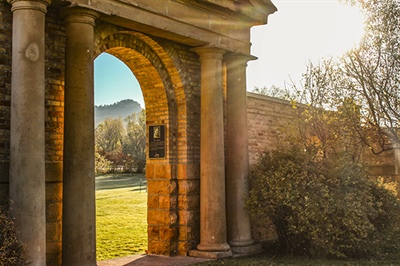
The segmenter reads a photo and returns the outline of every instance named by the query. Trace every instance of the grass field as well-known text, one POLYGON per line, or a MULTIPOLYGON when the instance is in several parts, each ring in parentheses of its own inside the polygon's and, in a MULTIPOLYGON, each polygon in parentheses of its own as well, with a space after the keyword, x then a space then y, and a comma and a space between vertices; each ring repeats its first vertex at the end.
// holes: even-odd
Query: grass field
POLYGON ((127 175, 129 174, 111 174, 96 177, 96 219, 97 241, 97 260, 99 261, 107 259, 126 256, 134 254, 143 254, 147 248, 147 194, 145 184, 145 177, 141 174, 127 175))
MULTIPOLYGON (((105 175, 96 177, 96 205, 97 215, 96 219, 97 239, 97 260, 100 261, 112 258, 122 257, 134 254, 144 254, 147 247, 147 194, 145 184, 143 175, 133 175, 120 174, 116 175, 105 175)), ((270 250, 268 252, 253 256, 247 257, 226 259, 196 264, 194 265, 203 266, 215 266, 226 265, 235 266, 258 265, 268 265, 272 266, 281 265, 309 265, 311 266, 318 265, 351 266, 368 265, 400 265, 400 257, 384 260, 341 260, 313 259, 294 257, 281 257, 270 250)))

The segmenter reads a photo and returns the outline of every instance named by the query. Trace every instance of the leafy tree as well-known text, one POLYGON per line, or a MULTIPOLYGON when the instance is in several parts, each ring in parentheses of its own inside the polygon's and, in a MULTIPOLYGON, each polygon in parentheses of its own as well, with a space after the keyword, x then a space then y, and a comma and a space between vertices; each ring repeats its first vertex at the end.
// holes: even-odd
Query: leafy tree
POLYGON ((144 109, 139 114, 133 113, 125 119, 125 123, 121 118, 108 118, 104 121, 100 123, 96 130, 96 148, 96 172, 106 172, 122 168, 117 170, 130 171, 143 171, 146 163, 146 114, 144 109))
POLYGON ((104 152, 100 150, 99 149, 97 144, 95 147, 95 169, 96 173, 107 173, 110 171, 111 171, 112 166, 112 162, 107 159, 104 155, 104 152))
POLYGON ((309 63, 306 72, 303 76, 303 83, 301 88, 295 88, 298 96, 298 101, 317 107, 326 108, 330 110, 338 110, 342 107, 347 106, 340 111, 347 117, 348 126, 361 142, 368 146, 375 155, 399 147, 400 141, 399 133, 400 111, 399 91, 400 77, 400 4, 398 0, 385 0, 381 1, 369 0, 354 0, 349 2, 359 5, 366 15, 366 33, 359 47, 350 51, 339 60, 329 59, 323 61, 316 65, 309 63))
POLYGON ((139 171, 143 171, 145 166, 146 158, 146 113, 144 109, 138 114, 134 113, 126 118, 127 126, 127 133, 124 139, 123 152, 127 155, 130 160, 131 167, 135 168, 139 171))
POLYGON ((111 152, 115 150, 120 147, 121 147, 124 134, 125 134, 125 130, 123 122, 121 118, 116 119, 114 118, 108 118, 101 123, 99 125, 96 129, 95 133, 96 137, 96 145, 104 152, 111 152))
POLYGON ((264 95, 276 98, 287 100, 289 100, 293 98, 292 92, 290 90, 281 88, 274 85, 270 86, 272 87, 265 87, 267 86, 261 87, 255 87, 252 92, 255 93, 264 95))

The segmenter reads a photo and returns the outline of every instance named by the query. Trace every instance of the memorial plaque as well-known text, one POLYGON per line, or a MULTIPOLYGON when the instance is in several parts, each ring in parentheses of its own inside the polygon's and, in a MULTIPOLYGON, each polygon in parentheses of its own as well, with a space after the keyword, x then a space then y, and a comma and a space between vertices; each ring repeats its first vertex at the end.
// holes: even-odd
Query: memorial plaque
POLYGON ((149 126, 149 158, 152 159, 165 158, 165 125, 153 125, 149 126))

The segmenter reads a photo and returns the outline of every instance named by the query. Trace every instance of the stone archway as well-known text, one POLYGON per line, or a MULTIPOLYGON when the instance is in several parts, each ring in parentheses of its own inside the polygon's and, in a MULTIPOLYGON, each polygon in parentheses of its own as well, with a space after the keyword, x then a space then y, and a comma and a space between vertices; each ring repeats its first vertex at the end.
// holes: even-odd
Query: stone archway
POLYGON ((189 250, 197 248, 199 252, 191 252, 195 256, 229 256, 231 252, 250 253, 252 242, 248 220, 243 210, 243 186, 246 175, 246 134, 237 131, 233 126, 246 124, 244 100, 246 63, 250 58, 250 27, 267 23, 267 16, 277 10, 270 0, 222 1, 160 0, 117 1, 9 0, 0 3, 0 13, 5 16, 4 31, 0 32, 7 54, 13 55, 0 63, 5 68, 3 83, 6 93, 6 100, 0 104, 12 116, 4 118, 4 134, 1 139, 5 148, 5 162, 11 166, 4 170, 1 187, 15 203, 13 212, 21 239, 27 246, 28 260, 33 265, 60 265, 62 260, 63 265, 95 265, 95 260, 94 117, 93 59, 96 54, 106 51, 119 56, 131 66, 143 86, 146 105, 153 106, 148 118, 148 124, 162 124, 167 128, 166 157, 149 161, 147 175, 153 196, 149 198, 149 211, 154 213, 149 229, 149 253, 187 255, 189 250), (227 133, 224 137, 223 102, 224 78, 227 95, 227 133), (242 154, 240 162, 233 160, 238 153, 242 154), (129 63, 128 56, 139 59, 129 63), (225 173, 224 167, 235 171, 225 173), (230 221, 226 227, 226 213, 230 221), (224 153, 225 138, 227 161, 224 153))
MULTIPOLYGON (((109 53, 123 62, 131 69, 141 86, 146 108, 146 120, 147 128, 153 125, 164 125, 166 131, 165 158, 152 159, 149 155, 149 137, 147 137, 147 156, 146 175, 148 186, 148 253, 171 255, 178 254, 179 231, 178 190, 178 178, 176 170, 177 164, 181 162, 186 152, 184 143, 187 143, 186 134, 186 100, 182 82, 177 69, 166 51, 155 41, 146 35, 135 32, 117 32, 109 35, 101 40, 98 45, 96 51, 109 53)), ((188 250, 181 250, 180 254, 185 254, 188 250)))

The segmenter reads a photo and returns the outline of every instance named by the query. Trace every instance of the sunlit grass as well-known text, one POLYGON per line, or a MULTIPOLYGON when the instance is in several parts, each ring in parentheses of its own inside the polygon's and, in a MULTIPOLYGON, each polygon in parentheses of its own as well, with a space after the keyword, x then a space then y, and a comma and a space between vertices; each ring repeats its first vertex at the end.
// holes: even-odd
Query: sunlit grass
POLYGON ((145 180, 143 175, 105 175, 96 178, 96 215, 97 245, 97 259, 98 261, 135 254, 143 254, 147 248, 147 194, 144 182, 140 182, 145 180))

